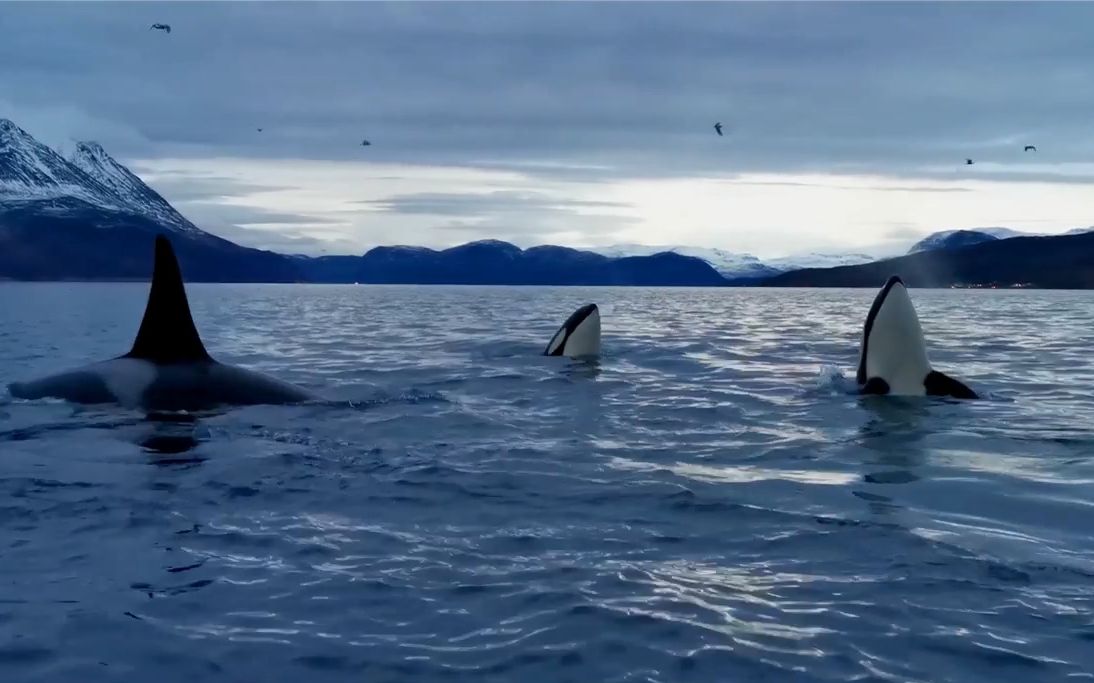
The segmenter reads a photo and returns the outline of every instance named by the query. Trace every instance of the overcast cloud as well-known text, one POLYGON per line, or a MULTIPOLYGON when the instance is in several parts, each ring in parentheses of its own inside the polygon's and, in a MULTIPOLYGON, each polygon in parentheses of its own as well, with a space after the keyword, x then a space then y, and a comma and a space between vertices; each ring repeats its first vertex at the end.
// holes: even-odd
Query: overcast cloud
POLYGON ((580 3, 399 3, 2 3, 0 9, 0 112, 48 143, 65 149, 76 139, 94 139, 139 170, 201 227, 255 246, 299 245, 309 251, 356 250, 392 240, 440 246, 464 239, 508 237, 523 245, 564 238, 576 246, 607 242, 690 243, 778 255, 790 240, 802 248, 840 249, 885 242, 891 235, 988 224, 1052 231, 1094 223, 1088 199, 1094 191, 1094 4, 580 3), (147 29, 154 21, 172 24, 171 35, 147 29), (725 138, 714 135, 713 122, 725 123, 725 138))

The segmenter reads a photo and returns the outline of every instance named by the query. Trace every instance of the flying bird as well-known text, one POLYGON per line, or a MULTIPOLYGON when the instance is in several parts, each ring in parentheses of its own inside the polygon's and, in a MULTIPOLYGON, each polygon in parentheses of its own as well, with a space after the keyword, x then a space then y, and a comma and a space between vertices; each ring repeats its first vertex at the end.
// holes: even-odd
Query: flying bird
POLYGON ((149 30, 160 30, 165 32, 169 34, 171 33, 171 27, 167 24, 157 23, 152 25, 151 25, 149 30))
POLYGON ((974 163, 974 161, 972 159, 968 158, 966 158, 965 163, 967 165, 973 165, 974 163))
POLYGON ((714 126, 714 128, 719 136, 723 136, 722 128, 722 124, 718 121, 714 126))
POLYGON ((362 141, 361 146, 370 146, 371 144, 367 139, 362 141))
POLYGON ((263 132, 263 128, 257 128, 257 132, 263 132))
POLYGON ((1033 151, 1037 151, 1036 147, 1033 145, 1027 145, 1023 148, 1025 152, 1033 151))

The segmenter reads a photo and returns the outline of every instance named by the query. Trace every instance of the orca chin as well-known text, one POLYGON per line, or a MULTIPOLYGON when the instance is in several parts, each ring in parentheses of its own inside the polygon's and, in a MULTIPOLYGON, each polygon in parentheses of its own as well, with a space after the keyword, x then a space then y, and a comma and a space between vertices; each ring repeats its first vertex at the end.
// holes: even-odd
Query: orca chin
POLYGON ((960 382, 932 368, 928 359, 925 340, 918 317, 903 281, 894 274, 877 294, 866 319, 856 380, 862 394, 914 396, 942 396, 971 399, 979 398, 975 392, 960 382))
POLYGON ((590 303, 579 308, 567 319, 551 339, 542 355, 551 356, 564 356, 573 358, 594 357, 600 355, 601 337, 601 326, 599 310, 596 305, 590 303))
POLYGON ((217 362, 207 352, 194 325, 177 259, 169 241, 164 236, 157 236, 152 280, 144 316, 131 350, 123 356, 32 381, 11 383, 8 390, 14 398, 27 399, 56 398, 83 404, 116 403, 125 407, 167 411, 200 410, 224 405, 282 404, 303 402, 315 398, 303 389, 251 371, 217 362))

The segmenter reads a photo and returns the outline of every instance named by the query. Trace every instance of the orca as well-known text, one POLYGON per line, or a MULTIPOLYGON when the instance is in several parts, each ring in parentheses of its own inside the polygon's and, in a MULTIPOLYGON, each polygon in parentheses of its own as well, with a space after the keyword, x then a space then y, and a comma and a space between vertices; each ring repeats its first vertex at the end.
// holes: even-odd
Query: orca
POLYGON ((14 398, 25 399, 58 398, 81 404, 117 404, 123 407, 153 411, 184 411, 203 410, 225 405, 285 404, 308 401, 315 398, 302 388, 242 368, 219 363, 208 354, 193 322, 178 262, 170 242, 160 234, 155 241, 153 277, 143 318, 131 350, 123 356, 27 382, 14 382, 7 387, 14 398))
POLYGON ((873 302, 865 322, 859 363, 856 379, 862 394, 916 396, 942 396, 971 399, 979 398, 976 393, 960 382, 932 368, 928 359, 924 337, 916 312, 901 277, 895 275, 890 277, 873 302))
POLYGON ((550 356, 564 356, 573 358, 598 356, 600 352, 601 328, 599 311, 597 305, 589 303, 579 308, 568 318, 551 339, 546 348, 543 355, 550 356))

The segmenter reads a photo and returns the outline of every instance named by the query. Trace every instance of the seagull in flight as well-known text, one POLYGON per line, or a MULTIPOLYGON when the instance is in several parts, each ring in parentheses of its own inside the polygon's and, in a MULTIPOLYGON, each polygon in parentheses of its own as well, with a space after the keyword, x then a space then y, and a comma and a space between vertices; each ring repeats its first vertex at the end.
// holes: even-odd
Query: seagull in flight
POLYGON ((722 124, 718 121, 714 126, 714 128, 719 136, 723 136, 722 128, 722 124))
POLYGON ((974 163, 974 161, 970 158, 966 158, 965 163, 967 165, 973 165, 974 163))
POLYGON ((367 139, 362 141, 361 146, 370 146, 371 144, 367 139))
POLYGON ((172 33, 170 25, 160 23, 156 23, 151 25, 149 30, 159 30, 163 31, 168 34, 172 33))
POLYGON ((1023 148, 1025 152, 1033 151, 1037 151, 1036 147, 1033 145, 1027 145, 1023 148))
POLYGON ((257 128, 257 132, 263 132, 263 128, 257 128))

